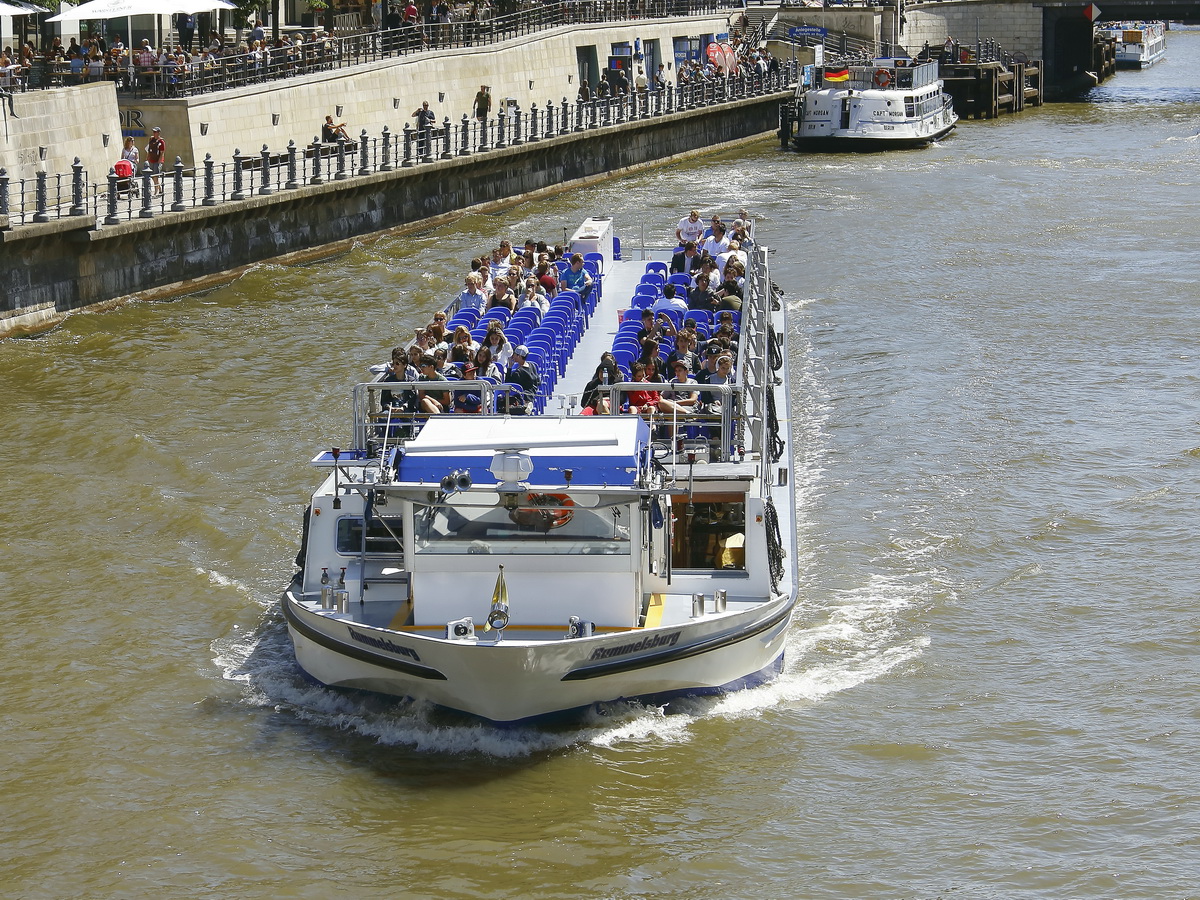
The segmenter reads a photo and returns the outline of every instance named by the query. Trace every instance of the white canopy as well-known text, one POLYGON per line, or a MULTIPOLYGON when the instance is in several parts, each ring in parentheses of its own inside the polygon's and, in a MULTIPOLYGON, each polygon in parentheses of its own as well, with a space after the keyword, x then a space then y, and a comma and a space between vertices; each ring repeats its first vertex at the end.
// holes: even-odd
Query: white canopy
POLYGON ((39 10, 26 8, 15 6, 11 4, 0 2, 0 16, 10 16, 33 15, 46 10, 39 10))
POLYGON ((178 13, 193 13, 216 9, 233 9, 237 6, 228 0, 92 0, 66 10, 46 20, 51 22, 119 18, 140 15, 172 15, 178 13))

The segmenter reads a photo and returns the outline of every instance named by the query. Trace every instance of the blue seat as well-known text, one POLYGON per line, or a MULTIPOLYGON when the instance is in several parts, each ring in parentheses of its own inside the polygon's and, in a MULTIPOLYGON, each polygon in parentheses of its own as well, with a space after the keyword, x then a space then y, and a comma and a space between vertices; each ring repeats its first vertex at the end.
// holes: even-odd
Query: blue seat
POLYGON ((667 277, 667 283, 681 285, 686 288, 690 288, 691 284, 691 276, 684 273, 673 273, 667 277))
POLYGON ((603 274, 605 259, 603 254, 598 252, 588 252, 583 255, 586 267, 588 262, 592 262, 595 263, 599 272, 603 274))
POLYGON ((667 276, 669 267, 665 262, 657 261, 651 261, 646 264, 645 272, 649 273, 654 272, 660 273, 665 277, 667 276))
POLYGON ((665 272, 656 272, 648 272, 641 277, 640 283, 645 284, 653 284, 660 289, 667 282, 667 278, 665 272))
POLYGON ((631 321, 640 323, 641 311, 639 307, 635 306, 631 306, 625 310, 623 322, 627 322, 631 321))

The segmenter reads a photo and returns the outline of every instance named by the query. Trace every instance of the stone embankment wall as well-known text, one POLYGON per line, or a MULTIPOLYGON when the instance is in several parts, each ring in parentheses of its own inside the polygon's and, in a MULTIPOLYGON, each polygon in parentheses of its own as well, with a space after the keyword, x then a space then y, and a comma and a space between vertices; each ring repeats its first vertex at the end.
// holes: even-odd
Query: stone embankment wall
MULTIPOLYGON (((74 158, 79 157, 95 181, 107 173, 107 166, 120 157, 122 141, 115 88, 112 83, 105 82, 55 90, 37 90, 13 93, 11 110, 3 109, 4 129, 0 141, 0 165, 13 180, 34 178, 40 167, 48 173, 69 172, 74 158)), ((6 107, 9 100, 0 98, 6 107)))
POLYGON ((426 227, 458 211, 515 202, 674 157, 774 131, 778 123, 778 105, 787 93, 719 104, 642 121, 553 137, 533 143, 385 172, 125 222, 97 229, 92 217, 67 218, 0 233, 0 335, 47 327, 71 310, 130 295, 167 296, 198 290, 227 280, 242 267, 281 256, 319 255, 337 250, 339 242, 397 227, 426 227))

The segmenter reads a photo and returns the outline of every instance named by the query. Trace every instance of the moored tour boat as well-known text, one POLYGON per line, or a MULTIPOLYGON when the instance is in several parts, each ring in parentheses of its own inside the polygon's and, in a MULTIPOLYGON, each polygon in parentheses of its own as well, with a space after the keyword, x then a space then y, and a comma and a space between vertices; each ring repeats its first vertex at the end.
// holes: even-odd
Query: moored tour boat
POLYGON ((944 92, 936 61, 920 63, 904 58, 878 58, 869 65, 828 65, 815 67, 813 87, 798 86, 795 101, 797 132, 793 140, 797 150, 866 151, 920 147, 942 138, 954 128, 958 120, 951 98, 944 92))
POLYGON ((1115 60, 1118 68, 1147 68, 1163 58, 1166 54, 1166 31, 1164 22, 1120 22, 1118 23, 1105 23, 1101 30, 1116 41, 1115 60))
MULTIPOLYGON (((482 379, 453 385, 478 395, 479 413, 398 414, 389 401, 428 382, 365 382, 355 386, 349 447, 321 452, 310 462, 327 474, 310 499, 297 574, 281 600, 298 663, 310 677, 326 685, 415 698, 500 724, 533 719, 624 699, 662 701, 673 696, 734 690, 777 675, 797 592, 787 361, 782 349, 787 311, 772 291, 765 248, 750 247, 736 340, 736 375, 701 386, 709 400, 695 412, 580 415, 580 399, 602 353, 626 340, 639 311, 663 286, 672 251, 619 250, 610 219, 588 219, 572 243, 588 253, 596 284, 587 297, 561 292, 523 338, 543 377, 531 416, 491 413, 504 387, 482 379)), ((617 412, 632 390, 647 388, 621 369, 619 381, 598 388, 617 412)), ((479 316, 450 306, 451 324, 479 316)))

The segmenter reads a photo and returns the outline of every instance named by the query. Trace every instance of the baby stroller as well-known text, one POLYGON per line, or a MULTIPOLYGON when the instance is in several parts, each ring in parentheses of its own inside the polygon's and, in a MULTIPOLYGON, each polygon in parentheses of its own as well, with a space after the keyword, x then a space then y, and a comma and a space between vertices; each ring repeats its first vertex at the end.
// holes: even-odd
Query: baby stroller
POLYGON ((113 169, 117 177, 116 184, 116 189, 118 196, 128 195, 134 197, 138 197, 140 193, 133 165, 129 160, 121 159, 114 163, 113 169))

